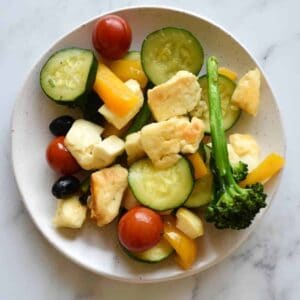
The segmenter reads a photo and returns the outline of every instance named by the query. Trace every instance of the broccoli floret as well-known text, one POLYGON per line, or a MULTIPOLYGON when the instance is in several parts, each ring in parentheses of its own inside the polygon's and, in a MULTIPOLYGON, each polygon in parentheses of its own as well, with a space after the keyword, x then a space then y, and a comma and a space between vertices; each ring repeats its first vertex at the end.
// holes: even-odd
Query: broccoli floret
POLYGON ((248 165, 245 163, 241 161, 240 160, 237 164, 231 165, 233 176, 235 181, 238 182, 242 181, 243 180, 247 177, 248 171, 248 165))
MULTIPOLYGON (((214 178, 214 192, 213 199, 207 208, 205 214, 206 220, 215 224, 216 228, 223 229, 227 228, 236 229, 243 229, 249 226, 260 209, 266 206, 266 195, 263 190, 263 185, 259 183, 243 188, 240 187, 234 177, 234 173, 229 161, 226 140, 224 131, 218 84, 218 60, 214 57, 210 57, 207 62, 208 84, 210 123, 212 142, 212 152, 210 164, 214 178)), ((241 164, 237 168, 239 176, 245 171, 245 167, 241 164)))

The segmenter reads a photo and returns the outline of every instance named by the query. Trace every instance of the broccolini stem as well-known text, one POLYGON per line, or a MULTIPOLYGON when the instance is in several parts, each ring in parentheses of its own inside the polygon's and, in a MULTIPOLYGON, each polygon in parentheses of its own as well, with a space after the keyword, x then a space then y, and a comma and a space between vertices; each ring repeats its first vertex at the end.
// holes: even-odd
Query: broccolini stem
POLYGON ((208 58, 207 65, 208 87, 208 91, 210 124, 212 141, 212 149, 216 165, 219 175, 223 180, 229 184, 234 183, 229 161, 228 155, 227 144, 223 124, 223 119, 222 115, 221 102, 219 90, 218 77, 218 61, 216 57, 212 56, 208 58))

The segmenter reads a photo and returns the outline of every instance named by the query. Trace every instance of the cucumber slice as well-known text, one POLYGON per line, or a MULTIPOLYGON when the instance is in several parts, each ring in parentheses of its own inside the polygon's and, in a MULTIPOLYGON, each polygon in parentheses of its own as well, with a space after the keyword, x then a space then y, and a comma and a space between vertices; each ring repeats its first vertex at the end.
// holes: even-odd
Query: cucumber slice
POLYGON ((130 51, 121 59, 131 60, 135 60, 133 61, 140 60, 140 52, 138 51, 130 51))
MULTIPOLYGON (((223 122, 224 130, 228 130, 236 123, 239 118, 241 113, 240 109, 231 102, 231 98, 236 86, 235 82, 226 77, 222 75, 219 75, 219 87, 221 99, 221 103, 223 116, 223 122)), ((198 117, 204 121, 205 125, 205 132, 210 135, 210 123, 209 118, 208 99, 207 80, 207 76, 205 75, 199 78, 199 82, 202 89, 201 97, 201 101, 197 106, 190 114, 193 116, 198 117)))
POLYGON ((58 51, 51 56, 42 68, 40 75, 40 84, 45 94, 51 99, 60 104, 76 104, 77 101, 91 89, 95 79, 97 68, 97 61, 92 51, 90 50, 78 48, 67 48, 58 51))
POLYGON ((145 251, 136 253, 135 252, 131 252, 126 249, 122 247, 127 254, 132 258, 138 261, 142 262, 151 263, 155 263, 160 262, 165 259, 169 257, 174 251, 174 250, 170 244, 163 238, 162 238, 158 244, 151 248, 145 251))
POLYGON ((143 205, 158 211, 162 211, 172 209, 181 206, 187 199, 192 191, 194 183, 193 178, 193 173, 189 163, 186 159, 182 158, 174 165, 165 169, 159 169, 155 167, 149 159, 140 160, 134 163, 129 169, 129 174, 128 179, 131 190, 138 201, 143 205))
POLYGON ((184 204, 185 207, 192 208, 201 207, 206 205, 211 201, 212 193, 212 183, 213 179, 211 173, 210 173, 196 181, 192 192, 188 199, 184 204))
POLYGON ((204 56, 203 49, 199 41, 195 38, 193 34, 184 29, 172 27, 167 27, 151 33, 143 41, 141 53, 141 60, 144 71, 151 82, 152 82, 156 85, 160 84, 168 80, 180 70, 186 70, 197 75, 200 71, 203 64, 204 56))

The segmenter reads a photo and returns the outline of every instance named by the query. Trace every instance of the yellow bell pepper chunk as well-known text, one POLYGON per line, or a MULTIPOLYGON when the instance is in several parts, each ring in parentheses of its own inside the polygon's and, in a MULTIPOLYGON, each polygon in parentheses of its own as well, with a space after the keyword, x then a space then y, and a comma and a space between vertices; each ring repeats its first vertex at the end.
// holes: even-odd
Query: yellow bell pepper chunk
POLYGON ((136 106, 139 100, 137 95, 132 92, 108 67, 101 63, 100 62, 97 72, 95 82, 93 88, 95 91, 103 101, 109 110, 121 117, 126 115, 132 109, 136 106))
POLYGON ((142 89, 143 88, 147 85, 148 79, 145 74, 142 67, 140 60, 123 59, 117 60, 116 60, 109 63, 109 66, 112 71, 113 72, 124 82, 130 79, 134 79, 139 82, 139 83, 142 89))
POLYGON ((194 171, 194 176, 195 180, 199 179, 207 175, 208 171, 206 166, 203 160, 198 152, 195 153, 190 155, 188 155, 188 159, 191 163, 193 165, 194 171))
POLYGON ((236 81, 237 79, 237 73, 225 67, 221 67, 218 69, 218 73, 226 77, 227 77, 233 81, 236 81))
POLYGON ((275 153, 272 153, 267 156, 257 167, 248 174, 245 180, 238 184, 242 187, 246 187, 244 186, 254 184, 258 182, 262 183, 269 179, 276 174, 279 170, 283 168, 285 161, 283 157, 275 153))
POLYGON ((178 255, 176 259, 179 265, 184 269, 190 268, 195 261, 197 256, 197 246, 195 240, 189 238, 182 232, 176 228, 173 221, 164 221, 164 232, 163 236, 170 244, 175 250, 178 255))

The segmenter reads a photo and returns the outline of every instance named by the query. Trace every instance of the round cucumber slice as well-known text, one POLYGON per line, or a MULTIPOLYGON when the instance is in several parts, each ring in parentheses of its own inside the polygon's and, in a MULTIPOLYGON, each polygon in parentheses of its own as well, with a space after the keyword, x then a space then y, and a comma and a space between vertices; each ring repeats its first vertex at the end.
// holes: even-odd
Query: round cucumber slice
POLYGON ((95 79, 97 68, 97 61, 92 51, 87 49, 75 48, 67 48, 58 51, 51 56, 42 68, 40 75, 40 84, 45 94, 51 99, 55 101, 59 104, 73 104, 89 91, 91 89, 95 79))
POLYGON ((151 33, 143 41, 141 53, 141 60, 144 71, 151 82, 152 82, 156 85, 160 84, 168 80, 180 70, 185 70, 197 75, 200 71, 203 64, 204 54, 202 46, 192 33, 184 29, 172 27, 167 27, 151 33))
MULTIPOLYGON (((236 87, 236 83, 231 80, 223 75, 219 75, 219 89, 221 98, 221 102, 223 118, 223 122, 224 130, 228 130, 236 123, 240 116, 241 110, 231 102, 231 98, 234 91, 236 87)), ((208 101, 207 76, 205 75, 199 78, 199 82, 202 89, 201 96, 201 101, 196 107, 190 114, 192 116, 198 117, 204 121, 205 125, 205 133, 210 134, 210 125, 209 116, 208 101)))
POLYGON ((136 253, 135 252, 131 252, 126 249, 122 246, 122 247, 127 254, 132 258, 138 261, 148 263, 157 263, 169 257, 174 251, 174 250, 170 244, 163 238, 162 238, 158 244, 151 248, 145 251, 136 253))
POLYGON ((162 211, 172 209, 181 206, 187 199, 192 191, 194 183, 193 174, 189 162, 182 157, 178 162, 169 168, 163 169, 156 168, 149 159, 140 160, 134 163, 129 169, 129 174, 128 179, 131 190, 138 201, 143 205, 158 211, 162 211))

